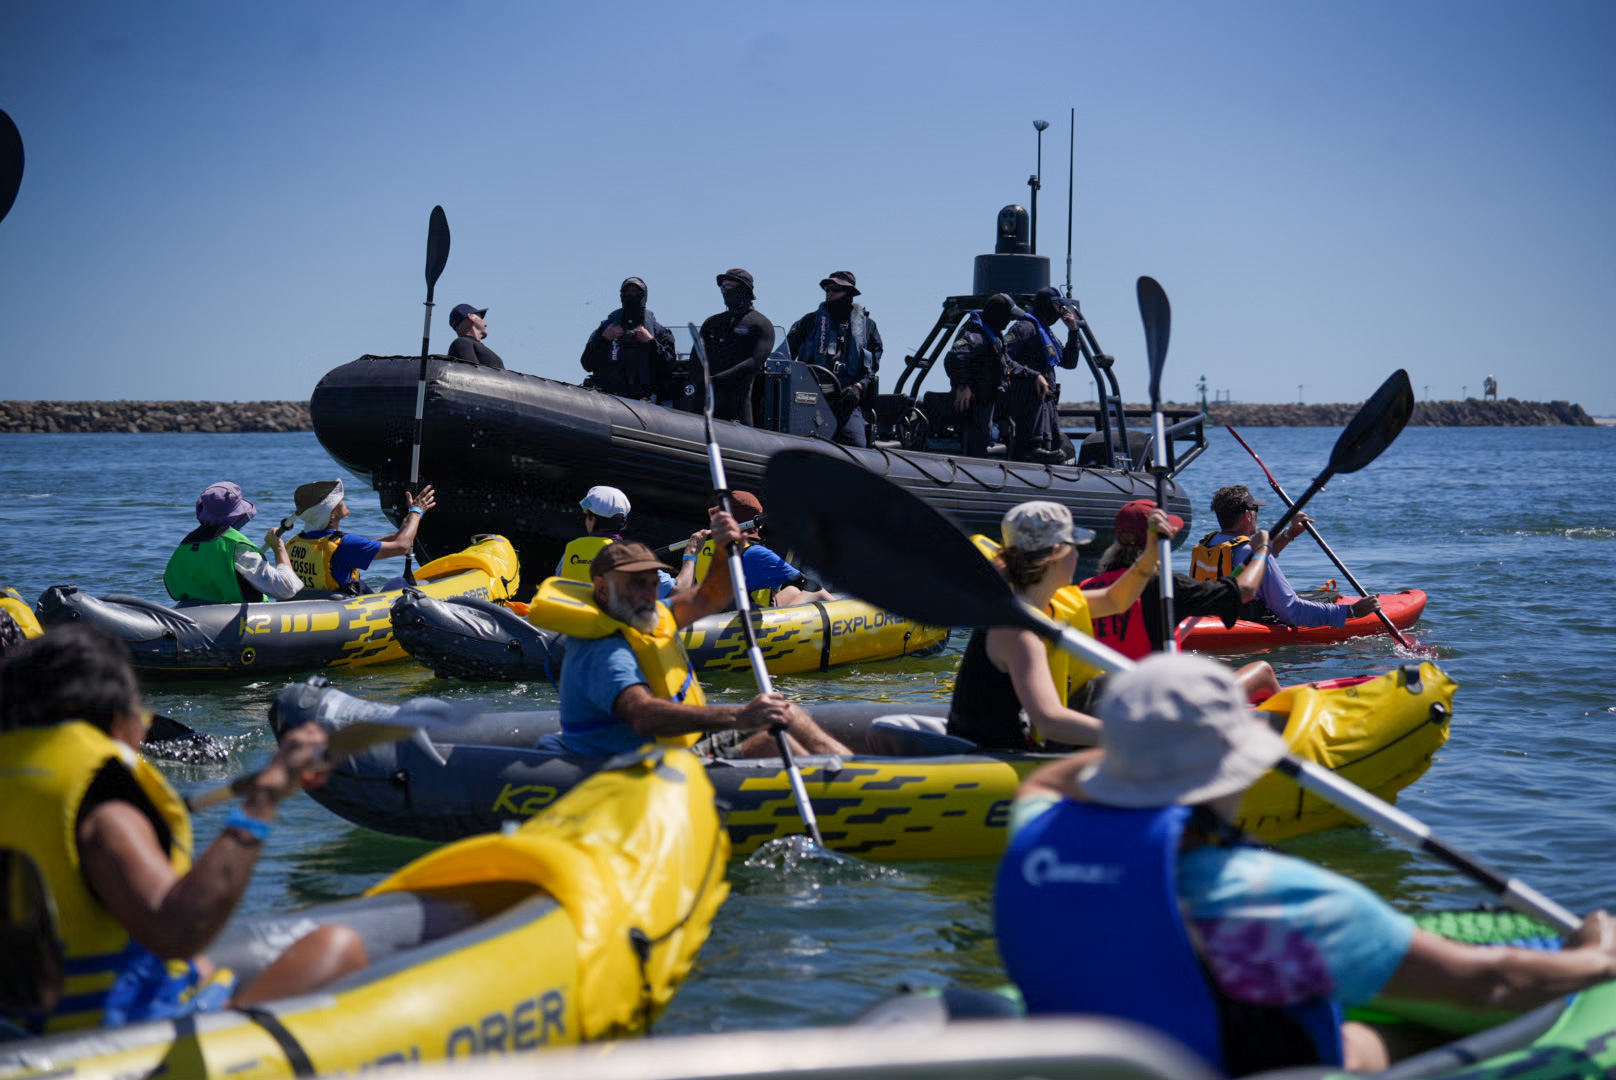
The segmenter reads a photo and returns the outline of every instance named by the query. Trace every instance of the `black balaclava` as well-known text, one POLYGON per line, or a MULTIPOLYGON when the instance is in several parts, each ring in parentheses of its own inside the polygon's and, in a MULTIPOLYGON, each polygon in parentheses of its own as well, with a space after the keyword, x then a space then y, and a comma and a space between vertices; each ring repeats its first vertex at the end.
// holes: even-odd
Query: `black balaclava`
POLYGON ((985 325, 996 333, 1003 331, 1015 315, 1016 308, 1014 302, 1007 294, 997 293, 990 297, 982 309, 981 316, 985 325))
POLYGON ((750 289, 743 284, 738 284, 737 287, 723 290, 723 295, 727 309, 732 312, 741 313, 751 309, 753 302, 753 295, 750 289))
POLYGON ((622 314, 625 321, 643 322, 648 298, 648 289, 643 280, 636 277, 631 277, 624 280, 620 288, 620 298, 622 314))
POLYGON ((1052 327, 1061 317, 1060 291, 1052 286, 1039 290, 1033 298, 1032 307, 1034 316, 1046 327, 1052 327))

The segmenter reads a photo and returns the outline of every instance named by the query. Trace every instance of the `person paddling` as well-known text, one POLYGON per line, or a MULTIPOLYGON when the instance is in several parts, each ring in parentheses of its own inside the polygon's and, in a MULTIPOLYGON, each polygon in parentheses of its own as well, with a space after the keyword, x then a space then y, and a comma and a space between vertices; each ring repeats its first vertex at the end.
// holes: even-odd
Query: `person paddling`
POLYGON ((777 693, 760 694, 743 706, 707 705, 677 632, 702 617, 727 608, 731 597, 727 548, 741 537, 733 516, 716 511, 709 516, 720 556, 697 588, 676 592, 665 605, 656 598, 658 559, 646 545, 627 541, 605 546, 592 562, 590 589, 552 578, 541 585, 529 606, 529 622, 568 634, 559 681, 561 731, 540 738, 538 749, 600 759, 635 749, 651 740, 672 739, 689 746, 694 735, 712 734, 694 745, 698 752, 717 757, 770 757, 778 752, 769 727, 783 725, 794 752, 851 755, 850 749, 824 732, 804 711, 777 693))
POLYGON ((239 603, 263 602, 269 596, 281 600, 291 599, 302 587, 278 530, 269 530, 262 553, 240 530, 257 515, 256 505, 244 498, 238 484, 225 480, 207 487, 196 500, 195 511, 198 527, 186 536, 171 556, 164 573, 164 586, 175 602, 239 603))
MULTIPOLYGON (((623 541, 631 506, 628 496, 620 489, 605 485, 590 487, 578 504, 582 514, 585 534, 568 543, 555 568, 555 576, 582 582, 590 581, 590 567, 594 559, 607 545, 623 541)), ((664 600, 677 588, 687 587, 694 582, 693 552, 708 535, 703 529, 687 541, 687 557, 678 576, 669 573, 664 569, 658 569, 658 600, 664 600)))
MULTIPOLYGON (((1258 529, 1250 539, 1252 555, 1237 575, 1227 574, 1207 582, 1174 572, 1174 606, 1176 617, 1217 616, 1229 628, 1240 618, 1242 604, 1252 602, 1263 579, 1269 548, 1268 532, 1258 529)), ((1160 577, 1152 577, 1146 584, 1139 600, 1124 613, 1093 619, 1094 637, 1136 661, 1163 649, 1165 638, 1161 626, 1160 577)), ((1080 583, 1084 589, 1102 587, 1120 579, 1141 556, 1148 542, 1148 519, 1157 508, 1153 499, 1136 499, 1122 506, 1114 519, 1114 543, 1101 555, 1097 574, 1080 583)), ((1280 687, 1271 665, 1262 660, 1242 666, 1235 676, 1251 698, 1260 700, 1278 692, 1280 687)), ((1168 514, 1168 538, 1174 537, 1184 524, 1180 516, 1168 514)), ((1104 679, 1089 682, 1087 702, 1096 701, 1104 679)))
POLYGON ((95 628, 76 624, 59 627, 31 640, 0 666, 0 857, 8 869, 32 864, 54 910, 54 926, 29 936, 27 949, 56 954, 61 976, 60 984, 31 987, 37 1007, 0 1015, 0 1021, 37 1033, 174 1018, 234 1005, 244 1006, 309 992, 367 964, 363 940, 352 929, 335 925, 319 927, 289 945, 260 975, 242 987, 199 955, 223 928, 242 897, 283 799, 324 777, 317 767, 327 740, 316 724, 289 732, 214 841, 192 862, 192 822, 180 797, 138 750, 152 717, 144 710, 124 644, 95 628))
MULTIPOLYGON (((761 522, 765 513, 762 503, 754 493, 736 490, 731 492, 731 500, 737 514, 754 524, 743 534, 742 567, 752 602, 759 608, 791 606, 832 600, 836 596, 763 543, 761 522)), ((705 577, 715 551, 707 533, 692 535, 692 542, 703 541, 694 556, 688 548, 684 556, 684 568, 693 566, 697 579, 705 577)), ((709 508, 710 516, 719 508, 709 508)))
MULTIPOLYGON (((980 627, 973 630, 958 671, 946 730, 989 749, 1024 750, 1032 748, 1020 719, 1022 711, 1041 739, 1069 745, 1093 745, 1100 729, 1096 718, 1068 707, 1072 689, 1097 673, 1076 671, 1064 653, 1052 655, 1038 636, 1028 630, 980 627)), ((1124 612, 1136 602, 1146 581, 1155 573, 1157 544, 1151 542, 1129 572, 1103 588, 1083 590, 1071 585, 1077 566, 1077 546, 1092 539, 1092 531, 1076 529, 1065 505, 1041 500, 1021 504, 1008 511, 1002 521, 1003 545, 995 558, 1022 601, 1088 633, 1092 618, 1124 612)), ((1167 530, 1167 517, 1156 510, 1147 521, 1149 534, 1167 530)))
POLYGON ((1360 884, 1314 865, 1249 843, 1234 827, 1243 793, 1286 753, 1285 742, 1246 706, 1244 694, 1225 668, 1195 655, 1155 655, 1112 680, 1100 702, 1101 746, 1045 765, 1023 780, 1011 813, 1011 839, 995 882, 994 919, 1000 955, 1033 1015, 1087 1013, 1125 1018, 1169 1033, 1229 1076, 1316 1063, 1367 1072, 1385 1069, 1392 1058, 1424 1047, 1355 1021, 1342 1024, 1341 1009, 1377 997, 1436 1002, 1472 1011, 1521 1011, 1616 977, 1616 922, 1604 911, 1592 913, 1560 952, 1461 944, 1426 932, 1360 884))
MULTIPOLYGON (((432 485, 424 485, 418 495, 405 491, 406 512, 398 531, 376 540, 338 530, 341 521, 349 515, 341 479, 303 484, 295 492, 296 515, 309 526, 286 545, 293 568, 306 589, 326 593, 363 594, 369 592, 360 575, 376 560, 405 555, 411 550, 422 516, 436 505, 432 485)), ((401 582, 389 582, 387 588, 401 587, 401 582)))

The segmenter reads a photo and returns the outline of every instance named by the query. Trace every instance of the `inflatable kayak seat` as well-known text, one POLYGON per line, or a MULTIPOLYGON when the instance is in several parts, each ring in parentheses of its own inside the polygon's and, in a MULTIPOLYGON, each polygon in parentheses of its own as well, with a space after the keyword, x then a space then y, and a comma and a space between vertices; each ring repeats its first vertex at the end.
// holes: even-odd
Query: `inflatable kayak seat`
POLYGON ((897 714, 875 718, 869 723, 867 737, 870 753, 883 756, 910 757, 940 756, 975 753, 980 749, 973 741, 946 733, 946 721, 939 717, 910 714, 897 714))

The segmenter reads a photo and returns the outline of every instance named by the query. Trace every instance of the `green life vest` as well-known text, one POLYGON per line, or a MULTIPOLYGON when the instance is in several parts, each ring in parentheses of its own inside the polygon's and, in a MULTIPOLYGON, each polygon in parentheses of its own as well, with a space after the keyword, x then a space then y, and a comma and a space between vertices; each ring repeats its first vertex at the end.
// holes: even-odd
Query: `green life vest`
POLYGON ((266 596, 252 586, 237 573, 234 563, 235 554, 242 547, 257 550, 246 536, 232 528, 209 540, 181 544, 171 556, 164 573, 164 584, 171 598, 177 601, 202 601, 216 603, 263 602, 266 596))

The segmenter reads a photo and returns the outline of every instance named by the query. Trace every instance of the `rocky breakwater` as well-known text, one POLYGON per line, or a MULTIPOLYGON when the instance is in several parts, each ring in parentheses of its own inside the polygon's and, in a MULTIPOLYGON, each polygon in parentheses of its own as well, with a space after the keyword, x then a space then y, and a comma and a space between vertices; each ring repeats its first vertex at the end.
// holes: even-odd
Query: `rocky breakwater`
MULTIPOLYGON (((1566 401, 1544 402, 1525 402, 1514 399, 1487 401, 1472 398, 1462 401, 1418 401, 1409 423, 1418 426, 1596 426, 1596 422, 1580 405, 1566 401)), ((1358 412, 1364 403, 1322 404, 1254 404, 1219 402, 1208 405, 1207 412, 1213 422, 1238 427, 1295 426, 1344 427, 1358 412)), ((1062 410, 1093 409, 1095 404, 1062 402, 1062 410)), ((1190 409, 1199 407, 1194 403, 1163 403, 1172 409, 1190 409)), ((1125 408, 1148 410, 1150 405, 1129 403, 1125 408)))
POLYGON ((107 401, 83 402, 44 401, 0 401, 0 432, 41 433, 92 432, 157 433, 247 433, 312 431, 309 404, 304 401, 210 402, 164 401, 107 401))

